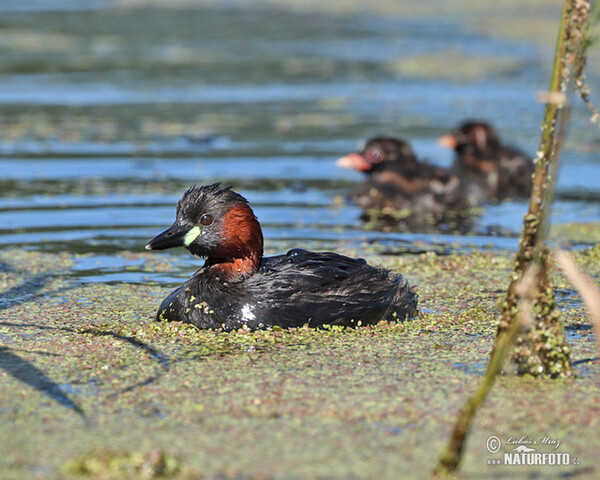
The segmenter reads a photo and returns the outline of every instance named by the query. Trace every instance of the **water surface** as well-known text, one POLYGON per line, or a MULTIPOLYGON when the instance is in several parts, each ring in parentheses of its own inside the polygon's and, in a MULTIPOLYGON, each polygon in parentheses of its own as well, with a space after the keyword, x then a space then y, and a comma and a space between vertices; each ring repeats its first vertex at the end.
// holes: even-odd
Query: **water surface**
MULTIPOLYGON (((360 250, 369 244, 389 253, 481 248, 515 249, 526 202, 509 202, 486 208, 468 235, 418 232, 385 232, 369 230, 359 221, 360 211, 346 199, 362 176, 335 168, 335 159, 354 149, 370 135, 386 133, 409 138, 420 156, 439 165, 449 165, 453 156, 436 145, 436 138, 467 117, 485 118, 497 126, 503 138, 533 154, 537 148, 542 107, 533 96, 547 84, 551 46, 479 33, 468 27, 463 16, 378 16, 374 14, 317 14, 256 7, 124 8, 110 1, 79 2, 59 0, 16 6, 13 1, 0 2, 0 43, 7 54, 0 57, 0 246, 55 252, 86 253, 72 271, 83 282, 177 282, 199 263, 182 250, 157 253, 175 261, 171 274, 145 272, 141 258, 114 255, 121 251, 142 252, 146 242, 173 222, 176 201, 189 185, 221 182, 233 186, 250 200, 264 229, 267 252, 276 254, 294 246, 317 249, 360 250)), ((555 222, 600 220, 596 131, 587 127, 585 111, 575 105, 572 134, 566 144, 553 216, 555 222)))

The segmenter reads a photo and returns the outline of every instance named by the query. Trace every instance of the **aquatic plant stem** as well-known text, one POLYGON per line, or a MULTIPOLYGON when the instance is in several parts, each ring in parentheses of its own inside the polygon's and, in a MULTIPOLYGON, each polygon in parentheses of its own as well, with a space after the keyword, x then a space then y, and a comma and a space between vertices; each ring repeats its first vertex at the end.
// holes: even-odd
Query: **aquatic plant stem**
MULTIPOLYGON (((565 49, 566 24, 568 20, 569 5, 571 0, 564 0, 563 8, 554 60, 554 65, 542 125, 542 135, 534 172, 532 193, 530 198, 528 214, 524 217, 524 229, 517 254, 515 259, 514 272, 520 276, 533 257, 533 250, 540 235, 544 234, 539 227, 539 221, 540 215, 547 207, 544 201, 551 158, 553 153, 555 128, 559 114, 563 106, 559 101, 561 92, 566 90, 569 75, 565 70, 566 66, 565 49)), ((520 279, 514 274, 507 293, 507 299, 520 279)), ((503 313, 507 313, 511 309, 505 307, 503 313)))
POLYGON ((548 218, 558 163, 558 155, 566 129, 568 114, 565 94, 570 76, 568 53, 574 49, 573 43, 567 49, 567 42, 577 36, 569 30, 585 24, 570 21, 570 13, 575 7, 575 0, 564 0, 555 54, 553 70, 542 123, 542 134, 533 181, 533 187, 529 205, 529 210, 524 219, 524 228, 502 310, 495 343, 490 358, 486 374, 475 393, 467 400, 458 417, 448 444, 442 453, 433 474, 433 478, 445 477, 458 469, 471 424, 500 372, 504 369, 509 352, 517 345, 509 357, 516 367, 516 373, 552 376, 568 376, 572 373, 569 357, 570 350, 566 343, 560 318, 560 312, 556 306, 547 273, 549 249, 545 242, 548 228, 548 218))
POLYGON ((462 454, 469 430, 476 413, 484 401, 503 367, 508 353, 523 325, 522 321, 514 321, 510 328, 499 335, 496 341, 496 347, 490 359, 486 373, 477 390, 467 401, 463 407, 457 419, 449 441, 445 449, 442 453, 434 470, 432 478, 442 478, 456 471, 462 459, 462 454))
POLYGON ((538 276, 532 287, 536 290, 533 305, 536 319, 532 328, 516 339, 516 347, 511 356, 516 373, 557 377, 570 376, 572 372, 569 357, 570 351, 566 343, 560 318, 560 311, 556 305, 547 275, 547 260, 549 251, 545 241, 547 233, 547 220, 552 199, 553 185, 558 162, 558 154, 562 136, 566 127, 566 100, 565 93, 571 76, 569 54, 574 45, 567 48, 568 41, 576 36, 570 29, 575 25, 570 20, 570 14, 574 7, 574 0, 564 0, 549 90, 547 95, 544 116, 542 123, 542 135, 538 152, 528 213, 524 216, 524 229, 514 263, 514 267, 504 300, 501 305, 501 316, 498 328, 498 336, 509 328, 518 314, 521 299, 517 291, 517 287, 527 267, 535 263, 539 266, 538 276))
POLYGON ((598 346, 600 350, 600 290, 596 287, 592 278, 588 275, 579 269, 571 257, 561 249, 553 251, 553 256, 561 267, 565 275, 575 287, 580 294, 584 303, 588 309, 598 346))

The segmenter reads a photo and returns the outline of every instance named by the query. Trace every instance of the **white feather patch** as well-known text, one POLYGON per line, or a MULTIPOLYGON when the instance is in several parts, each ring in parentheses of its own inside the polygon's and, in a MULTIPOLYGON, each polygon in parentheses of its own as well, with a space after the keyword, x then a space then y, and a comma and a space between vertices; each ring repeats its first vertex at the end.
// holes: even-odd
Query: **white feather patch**
POLYGON ((256 317, 252 310, 252 308, 249 304, 245 304, 242 309, 242 319, 245 323, 246 322, 257 319, 256 318, 256 317))

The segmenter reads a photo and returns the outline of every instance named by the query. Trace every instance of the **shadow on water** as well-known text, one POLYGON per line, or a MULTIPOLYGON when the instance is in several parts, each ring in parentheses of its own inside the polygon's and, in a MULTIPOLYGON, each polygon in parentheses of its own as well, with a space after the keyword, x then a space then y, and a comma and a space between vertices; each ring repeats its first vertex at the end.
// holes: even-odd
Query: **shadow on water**
POLYGON ((40 291, 45 285, 48 279, 43 275, 37 275, 27 279, 26 279, 19 285, 12 287, 7 290, 0 292, 0 310, 3 310, 19 304, 25 303, 36 297, 36 293, 40 291))
MULTIPOLYGON (((32 386, 37 390, 49 396, 59 403, 71 409, 84 417, 83 411, 63 392, 59 386, 48 378, 35 366, 13 353, 15 349, 0 346, 0 367, 17 379, 32 386)), ((65 332, 77 334, 91 334, 95 336, 109 336, 124 342, 146 353, 158 363, 164 371, 168 370, 168 358, 152 346, 132 336, 121 335, 107 330, 99 330, 95 328, 76 329, 68 327, 59 327, 30 324, 21 324, 3 321, 0 325, 21 328, 26 327, 42 330, 59 330, 65 332)), ((0 310, 7 309, 13 306, 32 301, 38 297, 38 292, 47 284, 47 277, 43 275, 38 275, 25 280, 20 284, 1 293, 0 302, 0 310)), ((131 390, 139 386, 146 385, 157 379, 157 375, 125 389, 125 391, 131 390)), ((13 268, 3 262, 0 266, 0 270, 6 272, 14 272, 13 268)), ((31 353, 54 356, 61 355, 37 351, 28 351, 31 353)), ((46 292, 45 295, 58 295, 62 289, 56 291, 46 292)))
POLYGON ((159 379, 163 375, 168 372, 171 362, 169 357, 150 345, 132 336, 122 335, 108 330, 92 328, 87 328, 82 330, 78 330, 78 333, 85 334, 89 334, 100 337, 111 337, 118 340, 123 341, 144 352, 154 359, 158 365, 160 370, 157 374, 152 375, 133 384, 123 388, 116 392, 109 394, 106 398, 116 397, 122 394, 153 383, 159 379))
POLYGON ((85 414, 81 408, 67 395, 63 392, 60 386, 44 374, 41 370, 31 363, 12 353, 12 349, 8 347, 0 346, 0 368, 13 377, 23 383, 28 385, 40 393, 46 395, 59 404, 64 406, 77 414, 87 421, 85 414))
MULTIPOLYGON (((168 371, 172 362, 169 357, 149 344, 133 336, 123 335, 107 330, 93 327, 83 328, 59 327, 22 323, 17 323, 2 321, 0 326, 4 326, 20 328, 30 328, 38 330, 58 331, 80 335, 91 335, 101 337, 110 337, 122 341, 147 354, 157 363, 160 369, 158 373, 126 387, 107 396, 107 398, 114 397, 137 388, 151 384, 157 380, 168 371)), ((23 382, 48 395, 59 403, 69 407, 84 416, 80 408, 64 394, 59 386, 45 377, 37 368, 10 352, 17 350, 6 347, 0 347, 0 366, 13 376, 23 382), (17 359, 20 361, 11 363, 11 359, 17 359), (30 380, 31 378, 39 380, 36 382, 30 380), (24 375, 16 375, 22 371, 24 375), (11 368, 14 363, 17 367, 11 368), (6 356, 6 364, 4 360, 6 356)), ((36 351, 28 351, 28 352, 42 355, 61 356, 51 353, 36 351)))
POLYGON ((577 375, 581 377, 591 377, 597 375, 598 371, 597 365, 596 365, 600 357, 589 357, 582 359, 578 360, 571 363, 572 366, 576 368, 577 375))
POLYGON ((83 334, 89 334, 100 337, 107 336, 123 341, 145 352, 159 364, 165 366, 169 364, 169 358, 165 355, 150 345, 132 336, 123 335, 110 331, 93 328, 77 329, 76 333, 83 334))

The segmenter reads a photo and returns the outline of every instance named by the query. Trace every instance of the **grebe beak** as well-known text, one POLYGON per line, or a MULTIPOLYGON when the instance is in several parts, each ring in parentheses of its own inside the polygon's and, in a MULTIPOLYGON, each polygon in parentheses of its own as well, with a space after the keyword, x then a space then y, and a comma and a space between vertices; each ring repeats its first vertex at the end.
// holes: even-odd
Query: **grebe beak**
POLYGON ((336 160, 336 166, 340 168, 349 169, 359 171, 366 171, 371 169, 374 166, 368 162, 365 157, 358 153, 352 153, 347 155, 336 160))
POLYGON ((437 144, 445 148, 453 150, 456 149, 457 145, 457 140, 455 136, 451 134, 447 134, 438 138, 437 144))
POLYGON ((147 243, 145 250, 159 250, 177 247, 187 247, 200 235, 201 231, 197 225, 193 227, 181 225, 175 223, 168 229, 161 233, 147 243))

